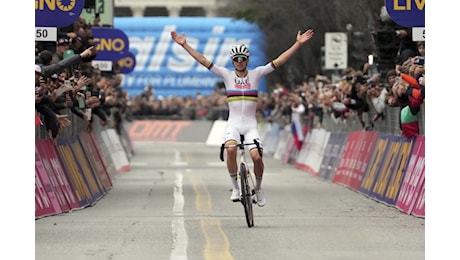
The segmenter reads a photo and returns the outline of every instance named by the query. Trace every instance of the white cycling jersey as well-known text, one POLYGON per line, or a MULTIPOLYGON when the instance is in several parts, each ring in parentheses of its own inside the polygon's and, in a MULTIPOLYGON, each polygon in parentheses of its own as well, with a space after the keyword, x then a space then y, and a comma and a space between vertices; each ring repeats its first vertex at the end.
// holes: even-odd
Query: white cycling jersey
POLYGON ((260 140, 256 117, 256 112, 258 100, 259 82, 262 77, 274 71, 276 67, 272 61, 263 66, 259 66, 249 71, 245 77, 238 77, 235 72, 224 67, 222 67, 212 63, 207 67, 212 72, 223 79, 226 88, 226 92, 229 109, 229 115, 227 125, 227 131, 225 141, 233 139, 239 142, 239 134, 245 135, 245 139, 249 141, 255 139, 260 140))

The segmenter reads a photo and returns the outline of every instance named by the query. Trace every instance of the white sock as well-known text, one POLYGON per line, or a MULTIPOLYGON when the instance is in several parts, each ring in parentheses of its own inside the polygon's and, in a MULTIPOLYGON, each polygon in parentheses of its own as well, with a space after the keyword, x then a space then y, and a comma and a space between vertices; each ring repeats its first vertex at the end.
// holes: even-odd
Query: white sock
POLYGON ((237 175, 236 173, 232 173, 231 175, 230 173, 230 176, 232 183, 234 189, 239 189, 238 183, 237 180, 237 175))
POLYGON ((262 178, 260 178, 260 179, 256 177, 256 183, 255 190, 260 190, 261 188, 262 178))

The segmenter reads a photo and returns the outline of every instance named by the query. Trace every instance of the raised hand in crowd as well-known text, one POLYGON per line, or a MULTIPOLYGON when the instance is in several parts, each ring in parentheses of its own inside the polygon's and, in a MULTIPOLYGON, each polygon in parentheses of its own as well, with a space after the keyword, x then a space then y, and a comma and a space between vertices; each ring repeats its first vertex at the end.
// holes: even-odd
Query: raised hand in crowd
POLYGON ((56 120, 59 124, 62 127, 66 127, 71 125, 71 121, 68 119, 68 115, 66 114, 62 115, 58 114, 56 114, 56 120))
POLYGON ((76 92, 80 91, 83 86, 89 85, 92 81, 92 79, 91 78, 84 75, 81 75, 83 76, 77 78, 76 84, 73 89, 74 89, 74 92, 76 92))
POLYGON ((95 53, 96 55, 96 51, 95 46, 90 46, 81 53, 79 54, 82 59, 84 58, 88 58, 94 55, 95 53))

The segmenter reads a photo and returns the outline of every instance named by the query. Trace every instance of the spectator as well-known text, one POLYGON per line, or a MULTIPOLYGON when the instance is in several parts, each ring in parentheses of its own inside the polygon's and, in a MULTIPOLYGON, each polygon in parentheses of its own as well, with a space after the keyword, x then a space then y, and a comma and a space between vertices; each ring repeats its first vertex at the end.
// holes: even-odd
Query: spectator
POLYGON ((289 96, 291 104, 291 130, 293 137, 295 146, 299 152, 302 147, 305 135, 307 132, 307 126, 304 122, 303 118, 306 111, 306 107, 304 105, 302 97, 296 93, 290 93, 289 96))
POLYGON ((420 106, 414 107, 410 105, 405 105, 407 106, 402 107, 400 113, 400 123, 401 135, 405 136, 407 138, 413 138, 419 135, 420 131, 419 126, 419 121, 418 114, 420 110, 420 106))
POLYGON ((425 41, 418 41, 416 47, 417 45, 417 49, 418 55, 416 56, 425 57, 425 41))
MULTIPOLYGON (((52 95, 49 94, 50 86, 50 81, 42 76, 40 78, 40 86, 36 88, 35 93, 35 107, 37 112, 44 116, 44 123, 50 139, 55 141, 59 134, 61 128, 69 126, 71 123, 67 115, 62 115, 58 112, 58 108, 54 102, 52 95)), ((36 68, 36 74, 38 69, 36 68)))
MULTIPOLYGON (((81 53, 79 54, 74 54, 73 56, 55 63, 49 65, 43 64, 39 64, 41 68, 42 72, 42 74, 46 77, 48 77, 55 73, 60 73, 66 69, 78 64, 82 62, 87 62, 89 58, 90 59, 94 58, 97 54, 94 50, 94 46, 91 46, 81 53)), ((46 52, 44 55, 47 56, 46 52)), ((46 60, 42 60, 45 61, 46 63, 46 60)))
POLYGON ((70 47, 70 43, 67 37, 61 37, 63 38, 59 38, 56 43, 56 50, 54 54, 53 55, 52 63, 57 63, 62 60, 64 59, 64 54, 70 47))
POLYGON ((142 98, 148 100, 153 99, 155 95, 154 89, 152 85, 150 84, 148 84, 144 89, 144 90, 141 95, 142 98))
POLYGON ((372 85, 367 91, 367 94, 371 100, 373 106, 376 112, 373 116, 370 123, 371 124, 371 128, 374 128, 374 125, 377 120, 381 118, 383 121, 384 119, 384 113, 386 106, 385 100, 388 93, 387 89, 379 84, 374 84, 376 85, 372 85))
POLYGON ((363 129, 366 129, 366 124, 363 117, 365 113, 369 113, 369 105, 367 102, 367 87, 365 84, 367 83, 367 79, 361 75, 357 75, 351 85, 351 89, 345 93, 346 97, 344 98, 343 103, 349 108, 357 112, 357 116, 360 123, 363 129))
POLYGON ((52 64, 53 54, 51 51, 47 50, 42 50, 36 57, 35 64, 40 64, 43 66, 47 66, 52 64))

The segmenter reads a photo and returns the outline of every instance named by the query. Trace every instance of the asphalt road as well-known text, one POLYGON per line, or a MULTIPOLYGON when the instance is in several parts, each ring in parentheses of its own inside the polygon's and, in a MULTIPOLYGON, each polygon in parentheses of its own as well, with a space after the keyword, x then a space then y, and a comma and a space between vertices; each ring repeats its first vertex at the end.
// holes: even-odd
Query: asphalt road
POLYGON ((165 143, 139 142, 135 145, 136 154, 131 162, 132 170, 117 177, 111 190, 93 206, 68 213, 42 218, 35 221, 35 260, 131 260, 176 259, 278 259, 347 260, 386 260, 391 259, 420 260, 425 259, 425 219, 411 216, 362 195, 345 187, 325 181, 270 157, 265 157, 266 170, 263 184, 267 200, 266 207, 255 207, 254 228, 247 228, 242 205, 229 200, 231 186, 224 163, 219 160, 219 147, 193 143, 165 143))

